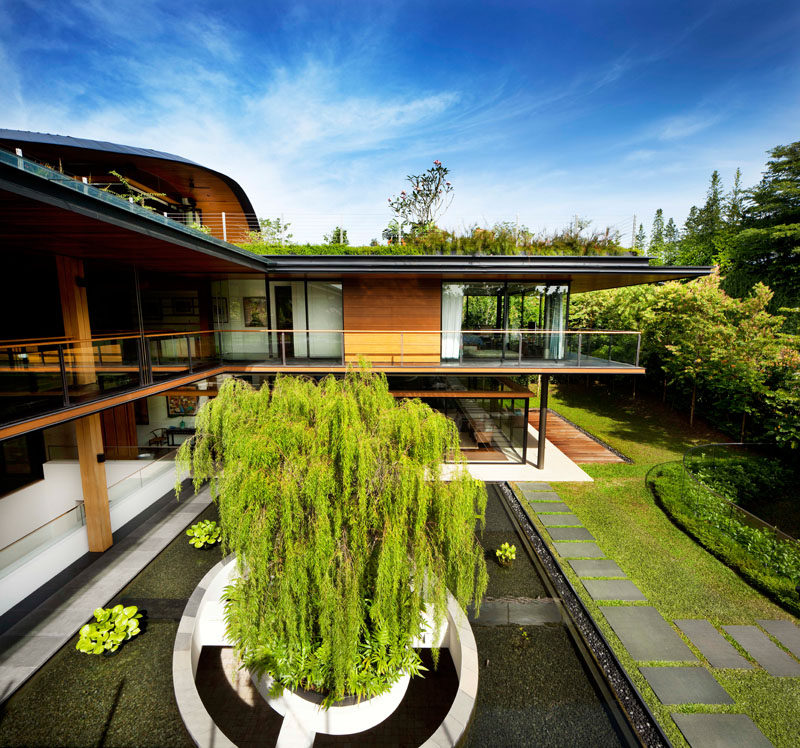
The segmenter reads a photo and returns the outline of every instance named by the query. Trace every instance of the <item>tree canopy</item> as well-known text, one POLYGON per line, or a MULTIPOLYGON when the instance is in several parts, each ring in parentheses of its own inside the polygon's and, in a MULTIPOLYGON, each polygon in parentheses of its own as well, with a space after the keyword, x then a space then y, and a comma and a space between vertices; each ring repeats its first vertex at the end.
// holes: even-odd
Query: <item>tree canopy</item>
POLYGON ((195 446, 183 445, 177 463, 193 470, 196 489, 208 479, 219 508, 225 550, 236 553, 239 577, 228 593, 226 611, 230 636, 245 666, 257 672, 268 672, 282 685, 326 692, 329 702, 350 694, 369 696, 387 690, 402 672, 419 672, 420 660, 410 645, 420 628, 426 603, 432 608, 436 627, 444 621, 448 588, 462 606, 480 600, 488 582, 483 552, 475 536, 476 525, 482 526, 486 502, 485 488, 464 469, 454 422, 417 400, 395 401, 384 376, 365 369, 351 371, 341 380, 330 375, 318 384, 304 377, 278 376, 271 391, 265 384, 259 391, 239 379, 229 379, 197 416, 195 446), (442 480, 441 464, 449 458, 463 465, 450 481, 442 480))

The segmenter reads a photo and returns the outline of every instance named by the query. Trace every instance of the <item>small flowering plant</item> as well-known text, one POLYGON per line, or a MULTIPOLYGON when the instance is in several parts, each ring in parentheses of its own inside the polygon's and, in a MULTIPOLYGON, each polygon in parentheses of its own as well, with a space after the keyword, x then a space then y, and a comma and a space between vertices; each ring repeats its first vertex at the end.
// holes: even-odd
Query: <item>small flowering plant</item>
POLYGON ((437 159, 427 171, 419 175, 409 175, 406 180, 411 184, 410 191, 401 191, 399 195, 388 199, 389 206, 397 216, 398 220, 409 225, 412 233, 431 228, 437 219, 447 208, 452 200, 453 185, 446 179, 449 170, 437 159))
POLYGON ((509 567, 516 557, 516 546, 512 545, 505 541, 496 552, 496 556, 500 565, 509 567))

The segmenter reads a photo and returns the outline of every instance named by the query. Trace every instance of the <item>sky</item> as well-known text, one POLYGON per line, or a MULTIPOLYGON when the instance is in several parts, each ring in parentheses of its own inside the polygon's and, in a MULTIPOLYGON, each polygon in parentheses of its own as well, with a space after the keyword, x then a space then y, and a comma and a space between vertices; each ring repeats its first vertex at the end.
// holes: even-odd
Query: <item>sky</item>
POLYGON ((745 187, 757 183, 770 148, 800 139, 800 4, 797 0, 661 0, 393 1, 312 2, 272 0, 178 4, 141 0, 3 0, 0 4, 0 127, 99 139, 178 154, 231 176, 244 188, 260 217, 284 217, 296 241, 317 243, 337 224, 347 229, 352 244, 377 238, 392 216, 386 200, 407 187, 406 175, 423 173, 438 158, 450 171, 454 199, 438 225, 461 231, 502 221, 517 222, 535 231, 560 229, 579 216, 600 231, 610 225, 629 244, 634 214, 648 230, 657 207, 682 224, 692 204, 703 204, 711 172, 718 168, 728 189, 739 166, 745 187))

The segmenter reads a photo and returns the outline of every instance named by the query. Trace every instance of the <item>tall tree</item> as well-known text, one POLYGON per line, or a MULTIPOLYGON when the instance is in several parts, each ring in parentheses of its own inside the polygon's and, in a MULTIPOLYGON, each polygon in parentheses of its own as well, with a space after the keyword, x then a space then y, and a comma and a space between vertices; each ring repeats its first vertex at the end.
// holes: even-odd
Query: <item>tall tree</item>
POLYGON ((664 243, 663 264, 668 265, 675 265, 678 261, 678 257, 680 238, 680 233, 672 217, 670 217, 665 228, 664 235, 664 243))
POLYGON ((647 236, 642 224, 640 224, 638 231, 635 238, 634 245, 634 249, 640 254, 645 254, 647 246, 647 236))
POLYGON ((660 207, 655 214, 651 231, 648 254, 661 264, 664 260, 665 239, 664 234, 664 224, 663 211, 660 207))
POLYGON ((745 296, 758 280, 765 283, 775 292, 770 307, 773 312, 779 311, 789 316, 787 327, 796 331, 800 329, 800 140, 785 146, 778 146, 769 151, 771 157, 758 185, 746 192, 742 228, 734 237, 723 259, 723 268, 726 273, 725 288, 732 295, 745 296))
POLYGON ((723 187, 719 172, 715 170, 712 174, 705 203, 702 208, 692 207, 686 221, 680 247, 679 258, 680 264, 693 265, 710 265, 715 263, 720 250, 720 241, 725 229, 723 187))

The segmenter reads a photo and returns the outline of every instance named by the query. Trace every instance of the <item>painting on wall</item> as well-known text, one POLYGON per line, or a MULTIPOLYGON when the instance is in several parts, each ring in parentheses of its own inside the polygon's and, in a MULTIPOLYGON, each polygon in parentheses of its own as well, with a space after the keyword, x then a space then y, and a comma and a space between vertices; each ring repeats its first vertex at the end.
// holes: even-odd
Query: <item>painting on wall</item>
POLYGON ((258 297, 243 297, 244 317, 244 323, 246 327, 266 327, 266 297, 262 296, 258 297))
POLYGON ((168 417, 193 416, 197 413, 198 397, 192 396, 167 396, 167 405, 168 417))
POLYGON ((225 324, 229 322, 228 303, 228 299, 225 297, 212 297, 212 311, 214 322, 225 324))

